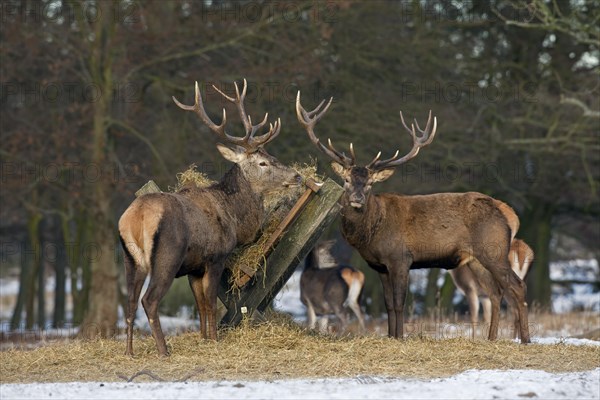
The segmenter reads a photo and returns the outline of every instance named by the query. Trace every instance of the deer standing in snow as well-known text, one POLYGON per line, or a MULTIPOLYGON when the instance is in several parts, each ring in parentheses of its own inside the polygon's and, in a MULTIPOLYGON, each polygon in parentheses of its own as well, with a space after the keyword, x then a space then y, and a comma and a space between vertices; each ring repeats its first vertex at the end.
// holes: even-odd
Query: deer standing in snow
POLYGON ((348 321, 346 313, 346 307, 350 308, 359 321, 361 331, 365 330, 364 318, 358 301, 364 285, 364 274, 350 265, 337 265, 330 252, 333 241, 318 243, 306 257, 304 269, 301 276, 300 285, 302 302, 307 308, 307 321, 310 329, 314 329, 319 316, 319 327, 321 332, 326 332, 328 321, 327 314, 335 314, 340 321, 342 332, 346 329, 348 321))
POLYGON ((324 100, 310 113, 301 106, 299 91, 296 102, 297 116, 314 145, 322 152, 333 160, 331 165, 334 172, 344 180, 344 193, 340 201, 342 205, 341 218, 342 232, 347 241, 356 248, 368 264, 380 274, 388 317, 388 333, 390 337, 403 338, 403 311, 408 286, 409 270, 415 268, 456 268, 475 259, 493 276, 497 293, 492 297, 492 312, 488 337, 491 341, 497 338, 499 320, 500 300, 505 294, 508 301, 516 307, 522 343, 530 342, 527 316, 526 285, 511 269, 508 258, 511 240, 516 232, 512 232, 509 222, 495 199, 480 193, 442 193, 427 195, 404 195, 393 193, 371 194, 372 184, 386 180, 395 172, 394 168, 414 158, 421 148, 431 143, 436 133, 437 120, 431 118, 431 110, 425 128, 421 129, 416 119, 409 129, 400 111, 402 124, 412 137, 414 147, 405 155, 399 158, 399 150, 390 159, 380 160, 381 152, 366 166, 356 166, 353 147, 350 143, 350 156, 335 149, 330 140, 326 146, 316 136, 314 130, 315 125, 327 111, 333 99, 326 104, 324 100))
POLYGON ((173 97, 174 102, 182 109, 195 112, 200 118, 225 144, 218 144, 217 149, 224 158, 235 164, 217 183, 205 188, 188 187, 176 193, 158 193, 146 194, 135 199, 119 219, 119 232, 124 252, 128 297, 126 354, 132 355, 133 324, 141 290, 146 277, 150 273, 150 282, 142 301, 159 354, 165 357, 168 353, 158 314, 158 306, 175 278, 187 275, 199 312, 201 333, 204 338, 217 339, 217 291, 226 258, 236 246, 252 242, 260 228, 264 218, 262 194, 269 190, 298 184, 300 177, 294 170, 282 164, 262 148, 278 136, 281 127, 279 119, 265 133, 255 136, 266 124, 268 115, 257 125, 253 125, 243 106, 247 85, 245 79, 241 95, 235 84, 236 98, 227 96, 215 87, 225 98, 237 107, 245 132, 243 137, 230 136, 226 131, 226 113, 224 108, 220 126, 213 122, 204 109, 200 92, 197 82, 195 88, 195 104, 191 106, 183 105, 173 97))

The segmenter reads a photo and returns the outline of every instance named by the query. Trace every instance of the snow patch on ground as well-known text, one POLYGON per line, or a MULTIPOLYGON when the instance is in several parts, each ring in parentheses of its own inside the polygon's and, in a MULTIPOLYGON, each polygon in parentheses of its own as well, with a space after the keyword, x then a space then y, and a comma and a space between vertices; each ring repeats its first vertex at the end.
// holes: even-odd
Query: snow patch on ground
POLYGON ((88 382, 28 384, 0 384, 0 396, 3 400, 22 399, 125 399, 141 398, 148 399, 295 399, 303 398, 318 399, 346 399, 350 398, 373 399, 488 399, 505 398, 600 399, 600 368, 591 371, 557 374, 534 370, 469 370, 451 377, 427 380, 366 376, 338 379, 311 379, 260 381, 217 381, 170 383, 166 382, 146 383, 112 383, 88 382))

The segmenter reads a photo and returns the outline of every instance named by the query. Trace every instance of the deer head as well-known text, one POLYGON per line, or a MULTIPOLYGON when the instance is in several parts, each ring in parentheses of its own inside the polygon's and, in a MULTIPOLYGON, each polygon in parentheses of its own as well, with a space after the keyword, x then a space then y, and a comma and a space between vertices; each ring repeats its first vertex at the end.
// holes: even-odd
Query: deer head
POLYGON ((365 166, 358 166, 354 163, 356 159, 352 142, 349 148, 350 157, 335 149, 329 138, 327 147, 318 139, 314 132, 314 127, 331 105, 333 97, 326 104, 324 99, 314 110, 307 112, 302 106, 300 100, 300 92, 298 92, 296 102, 296 109, 298 120, 305 128, 310 139, 316 147, 333 160, 331 164, 333 171, 344 180, 344 189, 350 206, 356 209, 360 209, 365 205, 373 184, 387 180, 394 172, 394 168, 408 161, 417 155, 421 148, 431 143, 435 135, 437 127, 437 120, 434 116, 432 125, 432 115, 430 110, 428 120, 424 129, 420 128, 416 118, 409 129, 400 110, 400 117, 404 128, 409 131, 413 139, 413 147, 407 154, 399 158, 399 149, 390 159, 380 160, 381 152, 379 152, 371 162, 365 166), (421 136, 416 136, 418 131, 421 136))
POLYGON ((256 133, 266 125, 268 118, 267 112, 262 121, 253 126, 251 117, 246 113, 244 103, 248 84, 244 78, 242 93, 234 81, 235 91, 235 97, 230 97, 213 85, 214 89, 226 99, 235 105, 245 130, 245 135, 241 137, 232 136, 226 132, 227 114, 224 108, 222 122, 218 125, 212 121, 205 111, 198 83, 195 83, 195 104, 191 106, 182 104, 173 96, 174 102, 182 109, 195 112, 204 124, 220 138, 226 144, 218 143, 217 148, 224 158, 238 165, 255 193, 262 193, 284 186, 294 186, 300 183, 300 177, 293 169, 282 164, 274 157, 267 153, 263 147, 279 135, 281 127, 281 122, 279 118, 273 123, 269 123, 269 131, 256 137, 256 133))

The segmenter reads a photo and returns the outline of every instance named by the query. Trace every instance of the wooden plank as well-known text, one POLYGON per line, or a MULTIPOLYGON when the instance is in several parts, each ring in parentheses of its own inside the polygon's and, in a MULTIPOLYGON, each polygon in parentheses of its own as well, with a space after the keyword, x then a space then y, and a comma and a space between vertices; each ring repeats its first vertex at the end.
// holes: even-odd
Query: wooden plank
POLYGON ((152 180, 150 180, 139 189, 135 192, 135 196, 138 197, 145 194, 152 193, 160 193, 161 191, 157 184, 152 180))
MULTIPOLYGON (((267 257, 280 238, 283 233, 298 215, 310 198, 311 195, 319 191, 323 183, 318 183, 312 180, 307 180, 306 184, 307 188, 291 209, 283 220, 279 224, 273 233, 272 233, 264 247, 264 252, 263 256, 267 257)), ((256 271, 248 268, 241 267, 239 268, 245 273, 235 281, 237 287, 243 287, 255 275, 256 271)))
POLYGON ((245 307, 249 316, 256 310, 264 310, 290 277, 298 264, 306 255, 314 245, 327 226, 331 224, 342 207, 337 203, 343 192, 342 188, 330 179, 326 179, 319 193, 313 194, 303 210, 283 235, 276 246, 266 260, 266 268, 261 268, 247 285, 240 289, 239 294, 229 291, 227 273, 223 275, 219 291, 219 296, 227 308, 227 314, 221 319, 221 324, 237 326, 242 319, 241 308, 245 307))

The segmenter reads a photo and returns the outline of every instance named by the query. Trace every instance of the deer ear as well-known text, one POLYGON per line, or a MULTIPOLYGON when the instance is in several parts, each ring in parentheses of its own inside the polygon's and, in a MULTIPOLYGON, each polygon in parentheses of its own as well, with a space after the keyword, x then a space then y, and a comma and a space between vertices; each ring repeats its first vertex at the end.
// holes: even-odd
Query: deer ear
POLYGON ((340 164, 334 161, 332 163, 331 161, 331 166, 334 172, 338 175, 343 178, 345 177, 345 168, 340 164))
POLYGON ((228 160, 235 163, 240 163, 244 158, 245 154, 245 150, 240 146, 236 146, 232 148, 222 144, 218 142, 217 148, 223 157, 228 160))
POLYGON ((381 182, 386 180, 396 171, 393 169, 383 169, 383 170, 373 173, 372 177, 373 182, 381 182))

